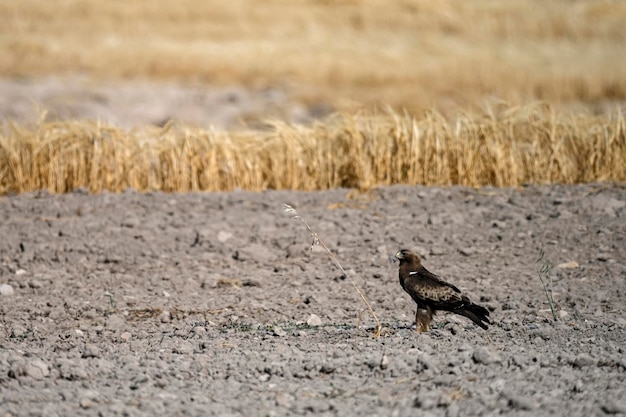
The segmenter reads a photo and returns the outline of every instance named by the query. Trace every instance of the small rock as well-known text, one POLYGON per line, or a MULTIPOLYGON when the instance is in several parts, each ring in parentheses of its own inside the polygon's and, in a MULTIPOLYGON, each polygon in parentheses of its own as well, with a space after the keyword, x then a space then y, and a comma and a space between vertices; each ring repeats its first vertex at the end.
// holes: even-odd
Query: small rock
POLYGON ((534 329, 530 327, 530 333, 531 337, 538 337, 544 340, 549 340, 551 339, 553 334, 553 330, 548 328, 541 328, 535 327, 534 329))
POLYGON ((205 335, 207 330, 206 329, 204 326, 196 326, 192 328, 192 332, 196 335, 200 336, 205 335))
POLYGON ((12 286, 8 284, 3 284, 1 285, 0 286, 0 295, 5 296, 12 296, 14 293, 14 291, 12 286))
POLYGON ((223 243, 230 239, 233 235, 232 233, 224 231, 220 231, 217 235, 217 238, 219 242, 223 243))
POLYGON ((10 337, 16 338, 20 338, 25 337, 28 333, 28 329, 18 324, 19 325, 14 325, 11 329, 11 333, 10 337))
POLYGON ((472 357, 475 362, 481 364, 488 365, 495 362, 500 362, 500 358, 497 354, 493 353, 483 346, 482 346, 475 349, 472 357))
POLYGON ((95 345, 91 344, 88 344, 83 351, 81 357, 84 358, 98 358, 101 356, 101 352, 99 348, 95 345))
POLYGON ((123 332, 120 336, 120 337, 123 341, 127 342, 131 340, 132 336, 130 332, 123 332))
POLYGON ((291 407, 294 401, 294 396, 286 392, 280 392, 276 394, 276 405, 280 407, 289 408, 291 407))
POLYGON ((35 359, 28 364, 25 368, 25 373, 30 377, 37 380, 40 380, 48 376, 50 372, 47 363, 46 363, 40 359, 35 359))
POLYGON ((307 325, 312 326, 318 326, 322 325, 322 321, 320 317, 319 316, 315 314, 311 314, 306 321, 307 325))
POLYGON ((437 256, 443 255, 445 254, 445 250, 443 248, 435 246, 432 246, 430 250, 430 255, 437 256))
POLYGON ((427 410, 432 409, 436 407, 438 402, 435 391, 428 392, 420 392, 414 400, 413 406, 416 408, 419 408, 423 410, 427 410))
POLYGON ((591 357, 590 355, 583 353, 582 353, 578 355, 571 361, 571 365, 575 367, 581 368, 589 366, 593 366, 596 364, 596 360, 591 357))
POLYGON ((87 391, 80 397, 79 402, 79 404, 81 408, 86 409, 92 408, 95 404, 99 402, 98 399, 98 393, 94 391, 87 391))
POLYGON ((385 369, 389 366, 390 361, 389 357, 385 354, 383 354, 380 364, 380 368, 384 370, 385 369))
POLYGON ((557 316, 561 319, 565 318, 565 317, 569 316, 569 313, 567 311, 563 310, 559 310, 557 314, 557 316))
POLYGON ((472 351, 472 349, 473 349, 471 345, 467 343, 461 343, 458 347, 458 351, 461 352, 465 352, 472 351))
POLYGON ((28 273, 27 272, 27 271, 23 269, 18 269, 17 271, 16 269, 15 275, 18 276, 22 276, 28 273))
POLYGON ((578 379, 574 384, 572 388, 572 391, 576 393, 580 393, 585 391, 585 384, 581 381, 583 380, 578 379))
POLYGON ((626 400, 610 399, 601 407, 604 412, 608 414, 622 414, 626 413, 626 400))
POLYGON ((59 376, 63 379, 72 381, 77 380, 83 380, 88 379, 88 375, 83 366, 73 361, 65 359, 61 359, 55 363, 55 367, 59 372, 59 376))
POLYGON ((420 354, 416 357, 416 367, 415 369, 416 373, 421 373, 431 369, 434 373, 438 373, 438 364, 436 359, 432 356, 428 354, 424 353, 420 354))
POLYGON ((464 247, 458 249, 459 253, 465 256, 470 256, 475 253, 475 249, 472 247, 464 247))
POLYGON ((163 290, 163 292, 162 292, 164 297, 168 298, 171 297, 170 293, 165 290, 163 290))
POLYGON ((185 340, 180 340, 172 349, 172 353, 176 354, 187 355, 192 354, 194 350, 194 349, 193 345, 189 342, 185 340))
POLYGON ((517 394, 507 390, 503 390, 501 393, 502 396, 508 400, 508 405, 512 408, 518 410, 535 410, 536 406, 535 402, 530 398, 517 394))
POLYGON ((557 264, 557 268, 564 269, 571 269, 578 268, 579 266, 579 264, 575 261, 570 261, 568 262, 562 263, 558 265, 557 264))
POLYGON ((453 402, 447 407, 446 412, 446 417, 457 417, 462 414, 460 414, 460 409, 459 405, 455 402, 453 402))
POLYGON ((274 326, 273 331, 274 336, 283 337, 287 335, 287 332, 280 327, 278 326, 274 326))
POLYGON ((125 325, 125 318, 118 314, 113 314, 109 316, 108 316, 106 320, 106 327, 110 329, 119 329, 124 327, 125 325))
POLYGON ((138 217, 133 216, 129 216, 121 222, 121 226, 127 228, 133 228, 137 227, 141 225, 141 222, 138 217))
POLYGON ((80 399, 79 403, 81 408, 86 409, 88 409, 92 407, 93 406, 93 402, 88 398, 84 397, 80 399))
POLYGON ((28 282, 29 287, 34 289, 38 289, 42 287, 43 285, 40 281, 36 280, 32 280, 28 282))
POLYGON ((268 246, 257 243, 253 243, 248 245, 241 248, 238 252, 237 260, 247 261, 252 259, 256 262, 271 262, 276 259, 276 253, 268 246))
POLYGON ((171 321, 171 315, 169 311, 163 311, 160 316, 160 321, 163 323, 167 323, 171 321))

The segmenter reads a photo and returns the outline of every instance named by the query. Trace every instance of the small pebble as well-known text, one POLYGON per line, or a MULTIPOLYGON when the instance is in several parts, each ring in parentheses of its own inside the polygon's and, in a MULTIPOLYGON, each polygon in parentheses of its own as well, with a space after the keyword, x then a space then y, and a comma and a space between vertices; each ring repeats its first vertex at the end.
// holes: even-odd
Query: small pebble
POLYGON ((307 325, 312 326, 318 326, 322 325, 322 321, 320 317, 319 316, 315 314, 311 314, 308 318, 307 321, 307 325))
POLYGON ((48 376, 50 372, 48 365, 40 359, 35 359, 28 364, 25 369, 26 374, 33 379, 40 380, 48 376))
POLYGON ((0 286, 0 295, 5 296, 12 296, 14 293, 14 291, 12 286, 8 284, 3 284, 1 285, 0 286))
POLYGON ((419 408, 423 410, 427 410, 435 408, 437 406, 438 400, 436 397, 436 392, 434 391, 428 392, 420 392, 414 400, 413 406, 416 408, 419 408))
POLYGON ((380 364, 380 368, 384 370, 385 369, 389 366, 390 360, 389 358, 385 353, 382 357, 380 364))
POLYGON ((446 412, 446 417, 458 417, 460 414, 460 409, 459 405, 455 402, 453 402, 447 407, 446 412))
POLYGON ((503 390, 501 393, 502 396, 507 399, 510 407, 517 410, 535 410, 536 406, 535 402, 530 398, 517 394, 507 390, 503 390))
POLYGON ((197 335, 200 336, 205 335, 206 333, 206 328, 203 326, 196 326, 192 328, 192 332, 197 335))
POLYGON ((582 354, 577 355, 571 362, 572 365, 576 367, 581 368, 589 366, 593 366, 596 364, 596 360, 591 357, 590 355, 584 353, 580 353, 582 354))
POLYGON ((193 345, 189 342, 185 340, 180 340, 172 349, 172 353, 177 354, 188 355, 193 353, 194 349, 193 345))
POLYGON ((291 407, 294 401, 294 396, 286 392, 280 392, 276 394, 276 405, 280 407, 289 408, 291 407))
POLYGON ((94 401, 90 398, 86 396, 83 396, 79 401, 80 407, 84 409, 88 409, 94 406, 94 401))
POLYGON ((500 362, 500 357, 496 354, 492 353, 490 350, 483 346, 482 346, 475 349, 472 357, 475 362, 481 364, 488 365, 495 362, 500 362))
POLYGON ((233 235, 232 233, 224 231, 220 231, 217 235, 217 238, 219 242, 223 243, 230 239, 233 235))
POLYGON ((160 321, 163 323, 167 323, 171 321, 171 315, 169 311, 163 311, 160 316, 160 321))
POLYGON ((602 409, 605 413, 610 414, 626 414, 626 401, 624 400, 612 399, 607 401, 603 406, 602 404, 602 409))
POLYGON ((475 253, 475 249, 472 247, 464 247, 458 249, 459 253, 465 256, 470 256, 475 253))
POLYGON ((14 325, 11 329, 11 337, 18 338, 20 338, 26 336, 28 332, 28 330, 24 327, 20 325, 14 325))
POLYGON ((88 344, 83 351, 81 357, 84 358, 98 358, 101 356, 101 352, 99 348, 95 345, 91 344, 88 344))
POLYGON ((282 327, 276 326, 273 329, 273 333, 275 336, 282 337, 286 336, 286 331, 281 328, 282 327))

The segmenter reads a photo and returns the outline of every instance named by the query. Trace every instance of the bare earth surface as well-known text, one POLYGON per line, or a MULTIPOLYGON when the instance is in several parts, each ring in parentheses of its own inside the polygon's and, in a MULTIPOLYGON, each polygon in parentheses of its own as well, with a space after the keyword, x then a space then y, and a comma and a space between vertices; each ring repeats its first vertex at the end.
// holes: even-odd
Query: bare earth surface
POLYGON ((123 128, 130 128, 147 125, 162 125, 172 120, 200 127, 227 130, 250 127, 257 128, 267 120, 277 119, 297 123, 305 123, 327 115, 333 110, 329 105, 322 103, 305 105, 294 99, 286 89, 277 88, 253 89, 238 87, 218 87, 201 84, 192 85, 147 81, 100 81, 74 75, 62 77, 48 77, 29 79, 0 79, 0 123, 12 121, 22 125, 32 125, 40 119, 44 111, 47 120, 96 120, 123 128))
POLYGON ((0 416, 186 415, 253 416, 317 415, 356 416, 558 415, 587 416, 626 414, 626 323, 623 298, 626 294, 626 190, 620 185, 530 187, 516 190, 392 186, 361 194, 349 191, 188 194, 89 194, 79 191, 65 195, 38 193, 0 197, 0 416), (414 304, 398 285, 397 267, 387 260, 399 248, 412 248, 423 256, 426 267, 451 281, 490 310, 494 325, 486 332, 459 316, 438 314, 431 333, 418 335, 413 329, 414 304), (372 337, 374 322, 353 288, 318 245, 311 251, 311 239, 303 224, 283 213, 282 203, 293 204, 332 249, 371 302, 384 327, 381 338, 372 337), (553 263, 554 295, 560 319, 554 323, 537 274, 540 247, 553 263))

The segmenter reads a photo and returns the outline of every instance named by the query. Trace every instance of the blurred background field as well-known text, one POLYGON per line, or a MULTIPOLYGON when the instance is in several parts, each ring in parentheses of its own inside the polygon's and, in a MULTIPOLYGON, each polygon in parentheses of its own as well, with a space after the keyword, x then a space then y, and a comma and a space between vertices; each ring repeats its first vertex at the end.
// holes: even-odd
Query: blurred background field
POLYGON ((342 186, 367 188, 383 184, 402 183, 516 186, 528 182, 626 181, 626 142, 623 123, 626 100, 626 1, 516 0, 497 2, 489 0, 453 1, 312 0, 218 1, 183 0, 178 2, 65 0, 53 2, 0 0, 0 91, 6 98, 0 102, 0 192, 18 192, 41 188, 61 193, 80 186, 94 191, 126 189, 179 191, 282 188, 317 189, 342 186), (226 120, 222 112, 233 108, 226 120))

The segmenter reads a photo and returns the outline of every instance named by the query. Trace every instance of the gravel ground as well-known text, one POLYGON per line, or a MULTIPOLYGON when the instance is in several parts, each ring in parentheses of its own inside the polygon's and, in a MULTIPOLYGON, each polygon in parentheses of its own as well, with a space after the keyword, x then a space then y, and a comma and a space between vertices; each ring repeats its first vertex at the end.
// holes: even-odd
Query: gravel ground
POLYGON ((291 415, 358 416, 565 415, 569 416, 626 415, 626 323, 623 298, 626 293, 626 190, 622 185, 594 184, 582 186, 554 186, 499 189, 384 187, 363 194, 353 191, 174 194, 136 193, 90 195, 80 190, 66 195, 32 193, 0 198, 0 416, 150 416, 157 415, 282 416, 291 415), (417 334, 413 327, 414 305, 398 284, 397 269, 387 258, 402 247, 422 254, 424 266, 449 280, 490 310, 494 324, 485 332, 463 317, 439 313, 429 334, 417 334), (337 256, 349 275, 367 296, 384 327, 381 338, 373 336, 374 321, 350 283, 319 246, 313 246, 305 225, 283 213, 283 202, 295 206, 337 256), (552 264, 553 292, 558 320, 554 322, 538 274, 541 247, 552 264))

